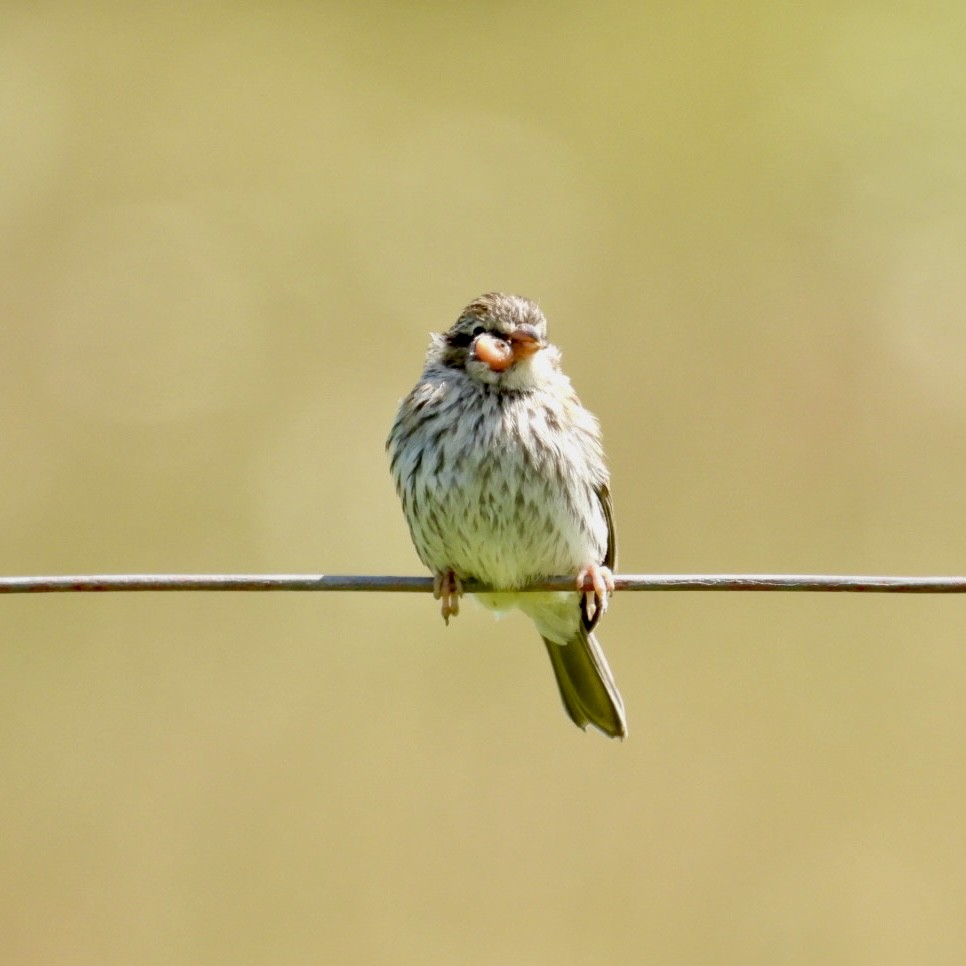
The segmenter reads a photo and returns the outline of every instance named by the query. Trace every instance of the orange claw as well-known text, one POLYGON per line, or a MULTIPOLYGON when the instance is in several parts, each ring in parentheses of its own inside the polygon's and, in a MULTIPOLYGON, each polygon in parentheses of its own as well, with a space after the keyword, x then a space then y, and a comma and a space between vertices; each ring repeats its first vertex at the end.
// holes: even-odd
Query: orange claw
POLYGON ((604 566, 595 564, 590 564, 580 570, 577 576, 576 583, 577 589, 584 594, 584 609, 588 620, 592 620, 606 613, 610 594, 614 592, 615 586, 613 575, 610 569, 604 566))
POLYGON ((449 570, 434 575, 433 594, 434 598, 441 601, 441 611, 444 621, 448 627, 449 617, 459 615, 459 599, 463 592, 462 582, 455 572, 449 570))

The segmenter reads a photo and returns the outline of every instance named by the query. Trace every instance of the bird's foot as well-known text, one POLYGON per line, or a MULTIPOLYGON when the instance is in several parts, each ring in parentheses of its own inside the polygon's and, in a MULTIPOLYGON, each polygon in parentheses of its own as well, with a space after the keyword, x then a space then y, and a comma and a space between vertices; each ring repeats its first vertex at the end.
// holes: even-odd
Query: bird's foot
POLYGON ((444 621, 447 625, 451 616, 457 616, 459 612, 459 599, 463 593, 462 580, 451 570, 434 574, 433 594, 434 598, 441 601, 441 611, 444 621))
POLYGON ((582 607, 588 622, 593 622, 605 613, 608 605, 609 595, 614 592, 615 587, 613 575, 610 569, 602 565, 590 564, 579 571, 576 580, 577 589, 582 592, 582 607))

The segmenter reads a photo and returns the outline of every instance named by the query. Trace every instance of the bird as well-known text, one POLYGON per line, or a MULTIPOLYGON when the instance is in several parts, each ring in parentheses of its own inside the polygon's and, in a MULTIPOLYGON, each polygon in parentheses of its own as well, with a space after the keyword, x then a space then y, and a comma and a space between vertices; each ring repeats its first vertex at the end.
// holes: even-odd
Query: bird
POLYGON ((487 608, 500 612, 517 608, 532 620, 545 643, 565 711, 580 729, 593 726, 607 736, 623 739, 627 732, 624 704, 594 632, 614 589, 616 542, 609 473, 604 458, 598 419, 582 405, 561 365, 561 351, 547 340, 547 320, 536 302, 518 295, 490 292, 469 303, 446 333, 432 333, 421 377, 401 402, 386 443, 391 472, 416 551, 434 577, 434 594, 445 622, 458 614, 464 583, 477 582, 495 590, 474 595, 487 608), (574 574, 574 590, 520 592, 520 588, 560 574, 574 574))

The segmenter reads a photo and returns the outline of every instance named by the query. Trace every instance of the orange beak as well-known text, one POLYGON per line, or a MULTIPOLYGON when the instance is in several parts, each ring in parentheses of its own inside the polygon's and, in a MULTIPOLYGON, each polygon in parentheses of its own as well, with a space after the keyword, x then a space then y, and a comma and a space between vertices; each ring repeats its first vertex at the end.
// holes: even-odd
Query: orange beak
POLYGON ((474 344, 474 355, 496 372, 504 371, 514 363, 528 358, 545 346, 534 327, 529 325, 521 325, 505 340, 487 334, 479 335, 474 344))
POLYGON ((514 362, 527 359, 543 348, 544 344, 535 327, 525 324, 517 327, 509 338, 514 362))

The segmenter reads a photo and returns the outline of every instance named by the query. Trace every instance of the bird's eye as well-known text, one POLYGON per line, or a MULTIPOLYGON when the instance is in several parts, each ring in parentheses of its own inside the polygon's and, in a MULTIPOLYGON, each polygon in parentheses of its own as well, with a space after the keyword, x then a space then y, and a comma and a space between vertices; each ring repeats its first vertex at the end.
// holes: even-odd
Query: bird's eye
POLYGON ((456 348, 468 348, 471 343, 479 336, 487 331, 486 326, 482 324, 478 324, 470 331, 465 328, 457 326, 446 335, 446 340, 449 346, 456 348))

